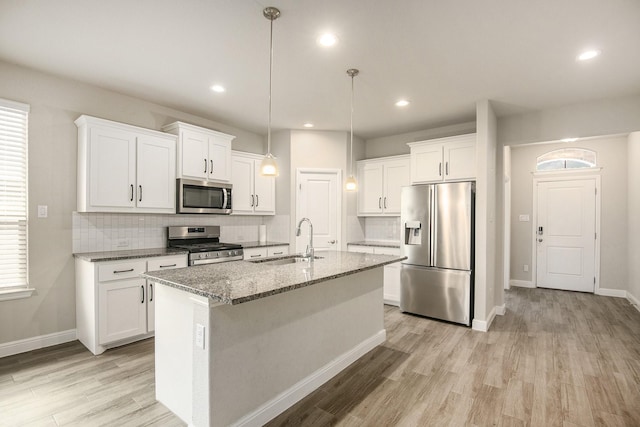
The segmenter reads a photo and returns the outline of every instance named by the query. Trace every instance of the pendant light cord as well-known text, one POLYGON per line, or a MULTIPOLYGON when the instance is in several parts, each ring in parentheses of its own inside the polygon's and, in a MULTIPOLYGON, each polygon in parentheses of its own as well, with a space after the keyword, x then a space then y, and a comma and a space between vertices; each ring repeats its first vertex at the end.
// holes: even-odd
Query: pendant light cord
POLYGON ((350 175, 353 175, 353 119, 354 105, 353 107, 354 101, 354 75, 351 75, 351 102, 350 125, 350 175))
POLYGON ((272 109, 272 85, 273 63, 273 22, 274 18, 270 18, 270 56, 269 79, 269 97, 268 120, 268 147, 267 151, 270 156, 270 152, 271 153, 270 149, 271 143, 271 131, 272 109))

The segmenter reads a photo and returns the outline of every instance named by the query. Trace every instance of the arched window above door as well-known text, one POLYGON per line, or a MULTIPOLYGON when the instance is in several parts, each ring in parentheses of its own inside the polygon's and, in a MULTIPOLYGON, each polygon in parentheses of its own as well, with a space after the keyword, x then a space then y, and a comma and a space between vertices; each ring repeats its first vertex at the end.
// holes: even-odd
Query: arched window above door
POLYGON ((579 148, 563 148, 545 153, 537 158, 536 171, 542 171, 585 168, 592 168, 596 166, 596 152, 591 150, 579 148))

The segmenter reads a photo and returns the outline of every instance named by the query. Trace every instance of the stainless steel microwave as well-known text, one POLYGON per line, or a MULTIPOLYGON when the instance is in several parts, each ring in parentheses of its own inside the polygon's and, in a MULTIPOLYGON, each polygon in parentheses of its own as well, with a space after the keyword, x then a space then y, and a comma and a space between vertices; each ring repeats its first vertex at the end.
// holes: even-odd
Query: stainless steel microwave
POLYGON ((232 185, 230 184, 184 179, 177 179, 176 197, 177 201, 176 206, 176 212, 179 214, 230 214, 232 211, 232 185))

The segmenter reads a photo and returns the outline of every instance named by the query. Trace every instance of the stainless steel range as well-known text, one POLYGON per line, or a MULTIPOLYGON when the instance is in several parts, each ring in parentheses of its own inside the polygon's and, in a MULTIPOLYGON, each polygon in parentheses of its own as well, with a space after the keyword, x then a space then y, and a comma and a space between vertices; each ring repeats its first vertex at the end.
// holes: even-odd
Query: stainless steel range
POLYGON ((243 259, 243 249, 241 245, 235 244, 222 243, 219 241, 220 231, 220 226, 170 226, 168 229, 168 246, 176 248, 184 249, 189 251, 189 266, 204 264, 218 263, 243 259))

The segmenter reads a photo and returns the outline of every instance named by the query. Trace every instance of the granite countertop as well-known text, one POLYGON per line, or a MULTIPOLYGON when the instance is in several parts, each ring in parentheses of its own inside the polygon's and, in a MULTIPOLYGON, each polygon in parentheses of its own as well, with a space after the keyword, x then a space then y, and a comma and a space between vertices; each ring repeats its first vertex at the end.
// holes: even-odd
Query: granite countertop
POLYGON ((320 259, 316 259, 313 263, 301 262, 282 265, 274 265, 267 262, 291 257, 293 256, 264 258, 260 261, 240 261, 194 266, 183 268, 145 273, 141 276, 152 281, 202 296, 225 304, 234 305, 247 302, 344 276, 379 267, 406 259, 406 257, 391 255, 378 255, 361 253, 328 251, 315 253, 320 259))
POLYGON ((381 247, 400 248, 401 245, 399 241, 381 241, 369 240, 360 241, 350 242, 346 243, 349 245, 370 246, 377 247, 381 247))
POLYGON ((128 250, 110 251, 96 252, 74 253, 74 257, 88 261, 93 262, 123 260, 152 257, 167 256, 173 255, 188 254, 188 250, 173 248, 155 248, 151 249, 140 249, 128 250))
POLYGON ((247 249, 252 248, 270 247, 277 246, 289 246, 289 243, 276 242, 270 241, 263 242, 255 241, 251 241, 247 242, 238 242, 236 243, 242 245, 242 247, 247 249))

